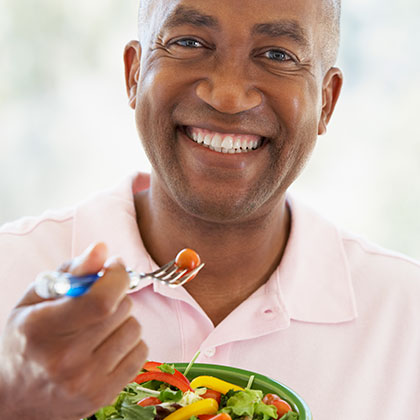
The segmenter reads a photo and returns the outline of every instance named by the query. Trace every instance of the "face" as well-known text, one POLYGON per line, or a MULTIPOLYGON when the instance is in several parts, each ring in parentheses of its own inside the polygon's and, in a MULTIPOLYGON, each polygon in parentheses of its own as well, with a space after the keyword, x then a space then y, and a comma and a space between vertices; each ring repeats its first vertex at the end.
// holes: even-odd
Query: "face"
POLYGON ((261 217, 282 202, 286 190, 299 173, 313 150, 318 134, 322 134, 331 115, 341 87, 341 74, 338 68, 323 72, 321 39, 324 23, 319 0, 173 0, 152 1, 139 44, 133 42, 127 46, 125 54, 127 88, 132 106, 135 110, 136 124, 146 152, 153 166, 152 185, 167 200, 187 214, 211 221, 233 223, 261 217))

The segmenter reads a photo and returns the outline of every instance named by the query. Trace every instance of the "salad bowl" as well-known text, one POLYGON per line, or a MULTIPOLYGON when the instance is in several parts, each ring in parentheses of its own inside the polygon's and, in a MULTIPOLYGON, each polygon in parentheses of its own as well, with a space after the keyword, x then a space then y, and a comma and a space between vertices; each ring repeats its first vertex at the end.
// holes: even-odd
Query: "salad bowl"
POLYGON ((247 420, 280 419, 287 420, 312 420, 311 412, 302 398, 288 387, 272 379, 258 373, 223 365, 194 363, 194 358, 191 363, 167 363, 147 361, 137 376, 120 393, 112 404, 102 408, 86 420, 247 420))
MULTIPOLYGON (((228 382, 238 385, 245 388, 251 375, 255 376, 252 384, 252 388, 261 390, 264 394, 271 393, 277 394, 281 398, 287 401, 295 412, 299 414, 298 420, 312 420, 312 416, 309 408, 303 399, 291 389, 277 381, 263 375, 253 372, 229 366, 212 364, 194 363, 186 376, 191 380, 198 376, 205 375, 213 376, 228 382)), ((184 372, 189 363, 174 363, 175 368, 182 372, 184 372)))

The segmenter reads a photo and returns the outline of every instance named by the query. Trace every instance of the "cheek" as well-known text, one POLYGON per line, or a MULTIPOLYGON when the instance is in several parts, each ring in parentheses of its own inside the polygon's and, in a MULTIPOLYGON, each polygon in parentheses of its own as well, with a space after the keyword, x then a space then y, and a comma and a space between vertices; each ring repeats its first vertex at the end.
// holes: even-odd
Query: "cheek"
POLYGON ((147 76, 140 78, 138 86, 136 112, 135 110, 137 128, 143 141, 152 139, 156 140, 168 135, 171 130, 171 114, 174 106, 176 94, 175 91, 176 81, 166 72, 161 72, 154 68, 152 69, 146 69, 141 72, 147 76))
POLYGON ((308 82, 304 83, 300 80, 299 83, 289 80, 278 90, 277 95, 272 96, 276 98, 273 106, 280 121, 281 132, 279 136, 279 141, 274 145, 278 149, 277 153, 280 158, 275 163, 278 167, 278 171, 282 171, 285 175, 285 181, 287 185, 294 181, 305 165, 311 154, 315 145, 318 134, 318 125, 320 101, 317 87, 308 82))
POLYGON ((306 83, 289 83, 284 86, 284 91, 288 94, 278 95, 281 99, 277 102, 277 106, 282 110, 280 114, 284 120, 283 123, 290 135, 297 131, 298 131, 305 127, 309 130, 312 125, 313 131, 313 135, 317 137, 317 131, 318 121, 321 109, 321 97, 318 89, 315 83, 311 83, 307 81, 306 83))

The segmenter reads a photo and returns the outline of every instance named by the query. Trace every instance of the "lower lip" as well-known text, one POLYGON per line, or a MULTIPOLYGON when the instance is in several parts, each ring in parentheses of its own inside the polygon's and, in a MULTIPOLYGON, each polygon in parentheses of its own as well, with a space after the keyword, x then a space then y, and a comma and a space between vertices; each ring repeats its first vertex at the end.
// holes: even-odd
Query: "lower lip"
POLYGON ((257 158, 265 147, 264 145, 255 150, 247 152, 237 153, 232 154, 228 153, 217 152, 209 148, 197 143, 188 137, 182 130, 178 129, 179 138, 182 142, 199 162, 206 166, 230 169, 243 169, 257 158))

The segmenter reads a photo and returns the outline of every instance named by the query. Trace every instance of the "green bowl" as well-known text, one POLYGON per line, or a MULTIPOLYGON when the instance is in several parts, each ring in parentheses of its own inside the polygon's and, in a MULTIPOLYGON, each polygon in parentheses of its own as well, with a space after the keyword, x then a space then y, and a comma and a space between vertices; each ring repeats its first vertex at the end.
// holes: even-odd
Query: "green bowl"
MULTIPOLYGON (((205 375, 213 376, 240 386, 246 387, 250 376, 253 375, 255 376, 251 389, 260 389, 264 394, 269 393, 275 393, 290 404, 293 410, 299 414, 299 420, 312 420, 312 416, 309 408, 300 396, 286 386, 278 382, 263 375, 242 369, 222 365, 194 363, 187 375, 190 380, 198 376, 205 375)), ((174 363, 175 367, 183 373, 188 364, 186 363, 174 363)))

